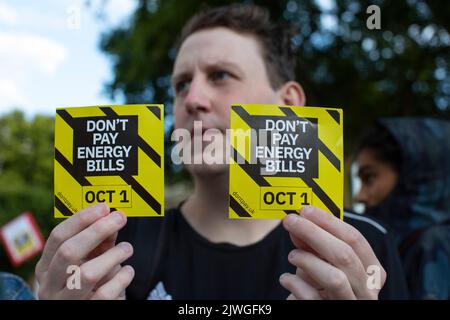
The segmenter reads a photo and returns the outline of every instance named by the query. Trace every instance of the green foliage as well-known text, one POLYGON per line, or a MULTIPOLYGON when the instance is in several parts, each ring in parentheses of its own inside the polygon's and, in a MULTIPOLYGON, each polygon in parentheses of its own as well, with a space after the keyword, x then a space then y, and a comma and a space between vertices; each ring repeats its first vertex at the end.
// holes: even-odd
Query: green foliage
MULTIPOLYGON (((350 153, 360 131, 381 116, 430 115, 447 118, 450 114, 450 35, 450 7, 446 0, 402 0, 396 1, 338 0, 333 8, 325 8, 318 6, 316 1, 246 1, 266 6, 275 20, 287 20, 294 24, 298 33, 292 40, 297 47, 299 64, 296 72, 297 78, 304 88, 307 96, 307 105, 320 106, 335 106, 344 108, 345 137, 346 153, 350 153), (381 8, 381 30, 369 30, 366 25, 367 17, 366 8, 374 3, 381 8)), ((167 124, 172 125, 171 110, 172 93, 170 89, 170 76, 175 55, 174 43, 183 25, 192 14, 206 5, 211 6, 230 3, 232 1, 172 0, 141 0, 135 13, 128 24, 106 33, 101 44, 102 50, 112 58, 114 75, 106 89, 113 96, 118 93, 123 94, 128 102, 161 102, 167 104, 167 124)), ((167 165, 170 177, 175 172, 167 165)))
MULTIPOLYGON (((347 156, 351 151, 354 143, 362 130, 379 116, 430 115, 447 118, 450 114, 450 19, 450 7, 446 0, 377 0, 337 0, 335 7, 328 9, 318 6, 316 1, 286 0, 279 1, 259 0, 250 2, 266 6, 275 20, 293 22, 298 33, 292 40, 298 51, 299 64, 295 74, 307 93, 307 105, 336 106, 344 108, 345 142, 347 156), (366 28, 367 8, 371 3, 381 7, 381 30, 370 30, 366 28)), ((104 34, 101 44, 102 50, 111 57, 113 65, 113 79, 105 86, 111 96, 123 93, 128 103, 165 103, 166 107, 166 183, 170 184, 185 179, 188 175, 170 164, 170 132, 173 124, 172 107, 173 94, 170 88, 170 76, 174 59, 176 54, 174 45, 183 25, 191 15, 203 7, 227 4, 233 1, 173 0, 140 0, 139 5, 128 24, 119 27, 104 34)), ((20 112, 13 112, 0 117, 0 226, 26 210, 33 212, 43 233, 46 238, 57 222, 53 217, 53 132, 54 121, 52 117, 38 116, 29 120, 20 112)), ((0 270, 12 271, 27 279, 32 274, 36 259, 13 271, 4 253, 0 248, 0 270)))
MULTIPOLYGON (((23 212, 28 211, 32 212, 44 236, 47 237, 57 222, 53 217, 53 150, 54 118, 44 116, 37 116, 32 119, 26 119, 22 112, 16 111, 5 115, 0 118, 0 227, 23 212)), ((13 272, 27 279, 33 274, 37 257, 17 269, 13 270, 7 258, 5 250, 0 248, 0 270, 13 272)))

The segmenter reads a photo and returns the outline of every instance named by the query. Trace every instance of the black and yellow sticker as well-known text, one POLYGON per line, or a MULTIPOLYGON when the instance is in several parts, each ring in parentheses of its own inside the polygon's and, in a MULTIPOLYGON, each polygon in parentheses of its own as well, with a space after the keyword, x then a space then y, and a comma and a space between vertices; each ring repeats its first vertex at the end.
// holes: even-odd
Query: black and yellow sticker
POLYGON ((236 219, 282 219, 286 214, 294 213, 305 205, 316 206, 343 220, 343 118, 341 109, 331 108, 266 105, 234 105, 231 109, 229 201, 229 217, 236 219))
POLYGON ((164 118, 163 105, 114 105, 108 106, 78 107, 57 109, 55 122, 54 197, 54 216, 58 218, 69 217, 81 209, 96 203, 105 202, 113 209, 120 210, 128 216, 164 216, 164 118))

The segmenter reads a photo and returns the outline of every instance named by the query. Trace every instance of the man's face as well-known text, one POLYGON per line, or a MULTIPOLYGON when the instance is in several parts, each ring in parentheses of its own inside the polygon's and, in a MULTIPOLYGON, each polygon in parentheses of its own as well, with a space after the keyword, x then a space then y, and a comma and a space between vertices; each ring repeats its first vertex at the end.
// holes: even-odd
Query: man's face
MULTIPOLYGON (((191 35, 183 42, 175 62, 172 78, 172 83, 175 94, 175 129, 184 128, 193 131, 194 121, 202 121, 203 130, 215 128, 225 134, 225 130, 229 127, 231 105, 249 103, 282 104, 281 99, 275 90, 270 86, 259 43, 252 36, 240 34, 225 28, 214 28, 198 31, 191 35)), ((186 165, 187 169, 193 173, 204 173, 225 172, 227 165, 186 165)))

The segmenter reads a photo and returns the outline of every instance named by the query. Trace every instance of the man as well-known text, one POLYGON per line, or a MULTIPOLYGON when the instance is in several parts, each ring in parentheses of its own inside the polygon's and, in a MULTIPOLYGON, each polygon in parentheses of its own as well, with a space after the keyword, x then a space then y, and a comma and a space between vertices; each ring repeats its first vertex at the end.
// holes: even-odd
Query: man
MULTIPOLYGON (((402 276, 397 259, 383 227, 368 219, 350 216, 346 219, 362 231, 316 208, 306 206, 299 215, 288 215, 282 222, 277 220, 260 220, 244 221, 228 219, 228 168, 226 164, 185 164, 193 178, 195 187, 192 195, 177 208, 168 211, 164 219, 129 219, 128 224, 124 215, 118 212, 109 213, 107 206, 100 204, 81 211, 55 228, 50 237, 35 271, 40 284, 39 298, 95 298, 114 299, 126 297, 140 299, 165 299, 169 298, 214 299, 376 299, 386 281, 386 273, 373 250, 376 250, 390 274, 381 295, 403 298, 402 276), (65 287, 65 269, 70 264, 81 265, 81 290, 71 291, 65 287), (367 270, 374 270, 379 281, 372 286, 367 270), (126 225, 119 237, 127 242, 115 243, 119 231, 126 225), (119 265, 130 257, 132 267, 119 265), (372 249, 365 237, 372 241, 372 249)), ((203 12, 192 18, 183 30, 172 76, 175 95, 175 128, 185 128, 192 130, 194 121, 202 121, 204 129, 215 128, 224 134, 229 122, 231 104, 257 103, 287 105, 305 105, 305 96, 301 87, 294 79, 295 59, 289 45, 289 35, 271 22, 266 11, 256 6, 232 5, 203 12)))

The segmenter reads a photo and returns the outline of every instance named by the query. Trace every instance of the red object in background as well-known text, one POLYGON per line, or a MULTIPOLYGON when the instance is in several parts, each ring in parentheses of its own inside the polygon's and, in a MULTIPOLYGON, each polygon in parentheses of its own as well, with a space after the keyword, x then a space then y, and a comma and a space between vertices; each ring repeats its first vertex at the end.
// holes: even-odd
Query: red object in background
POLYGON ((4 246, 11 262, 14 267, 18 267, 28 260, 32 258, 42 251, 44 246, 45 241, 31 212, 25 212, 20 215, 3 226, 0 230, 0 240, 4 246))

